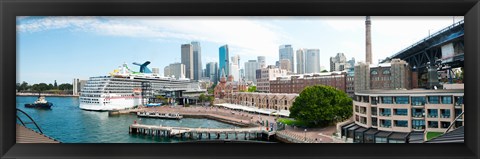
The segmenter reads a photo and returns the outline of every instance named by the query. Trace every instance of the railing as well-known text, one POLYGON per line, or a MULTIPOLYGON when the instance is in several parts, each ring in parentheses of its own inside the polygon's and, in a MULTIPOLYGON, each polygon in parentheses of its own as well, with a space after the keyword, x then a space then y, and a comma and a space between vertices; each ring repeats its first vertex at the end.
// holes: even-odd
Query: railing
POLYGON ((19 116, 18 115, 16 116, 18 120, 22 123, 22 125, 26 127, 25 123, 26 124, 30 124, 33 123, 39 131, 39 132, 43 134, 43 131, 41 129, 33 119, 25 112, 17 108, 17 110, 16 108, 17 112, 20 112, 28 117, 31 121, 32 122, 26 122, 28 123, 23 122, 19 116))

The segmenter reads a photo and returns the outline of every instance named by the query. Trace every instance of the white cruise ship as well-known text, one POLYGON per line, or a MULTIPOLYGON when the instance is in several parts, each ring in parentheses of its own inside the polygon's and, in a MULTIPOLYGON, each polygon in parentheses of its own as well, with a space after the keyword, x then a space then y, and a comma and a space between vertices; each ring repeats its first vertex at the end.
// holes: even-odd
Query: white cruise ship
POLYGON ((80 97, 79 96, 80 103, 79 108, 86 110, 105 111, 112 110, 118 110, 135 107, 142 104, 142 82, 144 82, 144 87, 146 82, 150 87, 149 91, 170 90, 201 91, 198 82, 191 81, 188 79, 177 79, 170 77, 165 77, 154 74, 145 66, 151 63, 147 61, 146 63, 139 65, 141 64, 133 63, 140 66, 140 72, 136 72, 129 69, 125 63, 117 69, 116 69, 108 76, 90 77, 90 78, 82 89, 80 97))

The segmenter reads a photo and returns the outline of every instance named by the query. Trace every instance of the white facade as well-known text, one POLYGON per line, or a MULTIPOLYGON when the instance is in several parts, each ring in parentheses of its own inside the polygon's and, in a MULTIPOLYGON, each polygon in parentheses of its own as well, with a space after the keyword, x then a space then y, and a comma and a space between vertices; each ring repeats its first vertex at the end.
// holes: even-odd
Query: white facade
POLYGON ((304 49, 300 49, 296 51, 296 58, 297 62, 296 71, 297 74, 304 74, 305 72, 305 54, 304 49))
POLYGON ((265 68, 266 66, 266 61, 265 56, 258 56, 257 58, 258 68, 265 68))
POLYGON ((185 74, 186 70, 185 65, 181 63, 174 63, 167 66, 165 67, 164 72, 164 76, 166 77, 170 77, 174 76, 176 79, 180 79, 185 78, 185 74))
POLYGON ((250 60, 247 62, 245 62, 245 77, 246 81, 251 81, 255 84, 257 83, 256 76, 256 70, 258 69, 258 65, 259 66, 257 61, 255 60, 250 60))
POLYGON ((319 73, 321 72, 320 67, 320 50, 318 49, 305 49, 305 73, 319 73))
POLYGON ((271 80, 275 80, 278 77, 286 76, 287 74, 287 70, 276 68, 272 65, 271 65, 266 68, 259 69, 261 70, 261 74, 260 79, 257 79, 257 90, 261 92, 270 92, 270 85, 269 81, 271 80))

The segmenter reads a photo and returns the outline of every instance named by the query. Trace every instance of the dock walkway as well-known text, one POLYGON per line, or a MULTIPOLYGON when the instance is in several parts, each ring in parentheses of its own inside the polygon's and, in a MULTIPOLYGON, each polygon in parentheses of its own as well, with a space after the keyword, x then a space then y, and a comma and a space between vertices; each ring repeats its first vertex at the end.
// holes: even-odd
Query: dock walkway
POLYGON ((228 140, 228 134, 234 134, 236 139, 238 134, 245 134, 244 137, 249 139, 251 136, 259 138, 257 136, 269 138, 271 136, 275 134, 275 131, 267 131, 265 127, 257 126, 259 127, 241 128, 197 128, 177 127, 173 127, 153 125, 133 124, 129 128, 129 132, 133 134, 142 134, 155 136, 178 137, 182 138, 187 137, 193 138, 194 136, 198 136, 199 139, 201 139, 204 133, 210 140, 211 134, 216 135, 217 139, 220 139, 220 134, 224 134, 228 140))
POLYGON ((34 131, 21 125, 17 124, 16 125, 16 143, 60 143, 60 142, 48 137, 44 135, 34 131))

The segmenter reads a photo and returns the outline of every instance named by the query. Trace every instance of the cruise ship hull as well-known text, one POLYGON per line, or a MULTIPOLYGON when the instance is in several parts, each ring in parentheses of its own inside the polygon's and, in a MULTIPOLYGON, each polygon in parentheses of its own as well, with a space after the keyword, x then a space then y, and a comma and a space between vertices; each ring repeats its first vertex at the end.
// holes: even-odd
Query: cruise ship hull
POLYGON ((104 104, 103 102, 100 104, 94 104, 84 103, 80 103, 79 108, 84 110, 101 111, 121 110, 126 109, 132 108, 136 106, 141 105, 141 98, 139 97, 135 98, 123 98, 111 99, 99 98, 99 100, 104 101, 109 101, 109 102, 104 104))

